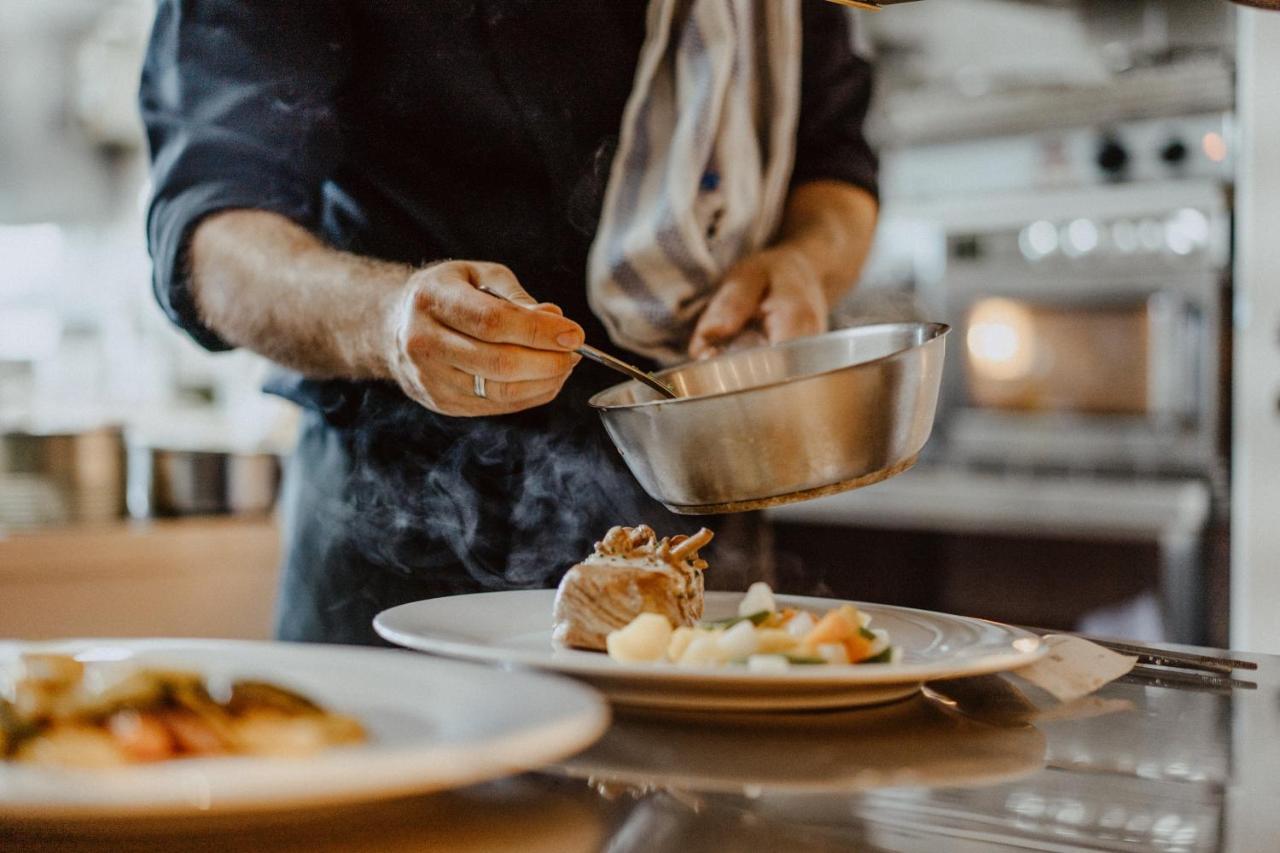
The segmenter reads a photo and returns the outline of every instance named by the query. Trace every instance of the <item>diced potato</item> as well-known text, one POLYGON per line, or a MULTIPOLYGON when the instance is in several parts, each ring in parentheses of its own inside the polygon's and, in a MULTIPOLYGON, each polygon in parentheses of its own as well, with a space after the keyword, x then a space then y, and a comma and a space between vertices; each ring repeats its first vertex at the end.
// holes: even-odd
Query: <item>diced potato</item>
POLYGON ((738 607, 738 615, 744 617, 753 615, 762 612, 776 612, 777 608, 773 593, 768 584, 763 582, 756 582, 749 587, 738 607))
POLYGON ((870 629, 875 636, 875 639, 870 641, 871 644, 867 654, 868 657, 873 657, 883 652, 890 645, 889 636, 887 630, 881 629, 870 629))
POLYGON ((666 617, 660 614, 648 613, 641 613, 626 626, 607 635, 606 640, 607 650, 610 657, 621 662, 655 662, 664 658, 673 633, 672 626, 666 617))
POLYGON ((841 643, 828 643, 817 646, 814 651, 817 657, 820 657, 829 664, 846 664, 850 662, 846 652, 846 647, 841 643))
POLYGON ((719 632, 697 630, 686 648, 677 663, 682 666, 707 666, 720 664, 725 661, 717 642, 719 632))
POLYGON ((766 673, 785 673, 791 667, 785 655, 775 654, 756 654, 750 656, 747 660, 748 671, 766 673))
POLYGON ((692 627, 682 626, 675 629, 667 646, 666 655, 669 660, 674 661, 678 661, 693 638, 696 633, 692 627))
POLYGON ((717 640, 717 645, 725 660, 742 660, 755 653, 757 649, 756 629, 750 621, 744 621, 736 624, 722 633, 717 640))
POLYGON ((787 632, 798 640, 802 639, 812 630, 816 623, 812 615, 808 611, 803 611, 799 613, 786 624, 785 629, 787 632))
POLYGON ((756 629, 757 653, 762 654, 775 654, 793 651, 799 645, 799 639, 784 629, 756 629))

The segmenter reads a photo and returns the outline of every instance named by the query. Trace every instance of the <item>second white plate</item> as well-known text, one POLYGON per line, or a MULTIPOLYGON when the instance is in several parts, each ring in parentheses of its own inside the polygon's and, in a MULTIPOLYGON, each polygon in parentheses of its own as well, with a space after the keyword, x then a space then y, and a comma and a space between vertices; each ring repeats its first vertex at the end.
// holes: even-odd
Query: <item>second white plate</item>
MULTIPOLYGON (((904 651, 901 663, 848 666, 797 666, 784 673, 754 673, 742 667, 688 668, 665 664, 621 664, 600 653, 554 647, 550 638, 555 590, 526 590, 465 595, 414 602, 382 612, 374 621, 375 630, 387 640, 409 648, 457 658, 556 671, 587 680, 605 692, 618 705, 649 708, 752 711, 833 708, 880 703, 913 694, 924 681, 977 675, 1016 669, 1038 659, 1044 652, 1040 639, 1032 633, 1006 625, 959 616, 874 604, 856 604, 904 651)), ((709 592, 706 597, 706 619, 718 619, 735 614, 741 593, 709 592)), ((832 599, 779 595, 779 604, 823 612, 846 602, 832 599)))
POLYGON ((331 749, 309 758, 281 759, 250 757, 185 759, 99 770, 64 770, 0 761, 0 820, 92 819, 281 810, 370 800, 462 786, 536 768, 570 755, 594 741, 609 724, 608 708, 595 692, 569 680, 530 673, 511 673, 392 650, 323 645, 212 640, 140 639, 72 641, 34 644, 0 643, 0 668, 12 665, 26 651, 58 651, 88 660, 125 661, 140 665, 190 669, 212 677, 265 679, 299 691, 334 710, 354 715, 370 732, 367 744, 331 749))

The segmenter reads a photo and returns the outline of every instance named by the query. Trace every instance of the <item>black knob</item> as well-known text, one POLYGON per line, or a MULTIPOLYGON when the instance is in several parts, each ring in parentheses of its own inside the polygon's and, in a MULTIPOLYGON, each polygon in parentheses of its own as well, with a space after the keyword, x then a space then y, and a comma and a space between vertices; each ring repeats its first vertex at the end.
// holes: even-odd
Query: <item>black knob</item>
POLYGON ((1171 166, 1176 166, 1182 164, 1187 158, 1189 152, 1186 144, 1181 139, 1175 138, 1171 138, 1163 147, 1160 152, 1161 159, 1167 164, 1171 166))
POLYGON ((1097 150, 1096 161, 1100 169, 1109 177, 1116 178, 1123 174, 1129 164, 1129 154, 1127 149, 1118 138, 1109 135, 1103 137, 1097 150))

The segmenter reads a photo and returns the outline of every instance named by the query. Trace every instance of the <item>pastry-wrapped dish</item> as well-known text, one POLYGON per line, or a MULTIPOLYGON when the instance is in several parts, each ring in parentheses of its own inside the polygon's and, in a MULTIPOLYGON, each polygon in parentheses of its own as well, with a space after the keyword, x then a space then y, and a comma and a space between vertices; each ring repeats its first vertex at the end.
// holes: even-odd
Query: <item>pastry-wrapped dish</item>
POLYGON ((553 639, 558 645, 605 651, 607 634, 625 626, 641 613, 659 614, 677 626, 692 626, 702 617, 704 592, 703 573, 707 566, 697 552, 712 539, 712 532, 704 528, 691 536, 680 535, 659 539, 648 525, 633 527, 614 526, 595 547, 594 553, 568 571, 559 585, 554 606, 553 639))
POLYGON ((139 667, 119 662, 85 662, 60 654, 27 654, 12 671, 0 672, 0 723, 0 759, 65 767, 107 767, 177 758, 225 755, 305 756, 330 746, 362 742, 366 735, 357 720, 323 709, 304 696, 268 682, 246 680, 214 683, 191 671, 139 667))

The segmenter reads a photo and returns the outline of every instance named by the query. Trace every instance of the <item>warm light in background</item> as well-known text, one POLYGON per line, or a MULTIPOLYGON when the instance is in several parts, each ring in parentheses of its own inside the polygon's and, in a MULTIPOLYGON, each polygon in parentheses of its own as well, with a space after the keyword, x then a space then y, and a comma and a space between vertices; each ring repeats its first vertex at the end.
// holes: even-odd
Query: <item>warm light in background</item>
POLYGON ((1220 133, 1214 132, 1210 132, 1205 134, 1202 140, 1202 149, 1207 157, 1212 161, 1216 163, 1222 162, 1226 159, 1228 151, 1226 142, 1224 138, 1220 133))
POLYGON ((993 380, 1007 381, 1020 379, 1026 376, 1032 368, 1034 352, 1030 336, 1032 323, 1026 308, 1010 300, 994 298, 980 300, 971 308, 966 343, 972 370, 993 380))

